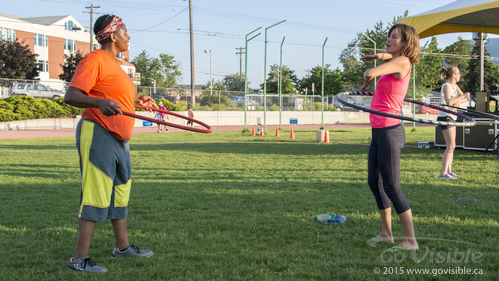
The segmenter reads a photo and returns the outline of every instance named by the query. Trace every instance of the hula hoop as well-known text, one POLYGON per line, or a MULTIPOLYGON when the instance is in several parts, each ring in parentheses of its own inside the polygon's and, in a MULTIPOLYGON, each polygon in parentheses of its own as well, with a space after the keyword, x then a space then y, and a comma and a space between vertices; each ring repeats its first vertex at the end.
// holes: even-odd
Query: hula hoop
POLYGON ((473 199, 499 199, 499 196, 471 196, 469 197, 463 197, 456 199, 456 203, 460 204, 463 202, 459 202, 462 200, 473 199))
POLYGON ((477 123, 474 119, 466 115, 438 106, 429 104, 422 102, 404 98, 404 101, 428 107, 436 109, 447 113, 452 114, 465 120, 465 122, 457 122, 437 121, 412 117, 396 115, 375 110, 356 105, 343 100, 342 96, 352 95, 356 95, 373 96, 373 93, 365 91, 353 91, 349 92, 342 92, 336 95, 337 99, 342 103, 353 108, 367 112, 383 116, 414 122, 444 126, 451 126, 468 127, 473 126, 477 123))
POLYGON ((459 111, 465 111, 470 114, 475 115, 480 115, 483 117, 492 119, 499 120, 499 115, 497 115, 489 113, 481 112, 474 110, 471 109, 458 107, 449 105, 444 105, 447 107, 453 108, 458 110, 459 111))
POLYGON ((181 129, 191 131, 203 133, 212 133, 212 127, 203 122, 197 120, 189 117, 185 116, 169 111, 135 104, 135 107, 159 112, 167 114, 191 121, 198 124, 202 126, 207 129, 195 128, 186 126, 168 122, 136 114, 130 113, 131 112, 122 111, 123 115, 148 121, 181 129))

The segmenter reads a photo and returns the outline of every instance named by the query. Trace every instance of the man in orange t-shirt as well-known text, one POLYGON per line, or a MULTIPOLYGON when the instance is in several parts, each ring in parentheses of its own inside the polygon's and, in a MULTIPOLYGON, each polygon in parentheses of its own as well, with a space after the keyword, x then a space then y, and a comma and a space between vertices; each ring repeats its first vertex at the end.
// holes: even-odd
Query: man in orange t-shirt
POLYGON ((121 110, 134 113, 134 102, 148 106, 157 107, 153 99, 146 96, 136 95, 135 86, 116 59, 118 53, 128 50, 129 38, 126 28, 119 16, 105 15, 98 18, 93 29, 97 40, 103 47, 99 50, 95 50, 83 59, 78 66, 65 96, 65 102, 74 106, 85 108, 77 128, 76 142, 80 158, 80 169, 82 178, 80 204, 78 213, 79 221, 79 232, 76 252, 66 267, 77 271, 94 272, 103 272, 107 269, 94 263, 89 256, 89 249, 96 222, 110 219, 115 233, 116 246, 112 252, 112 257, 143 256, 151 256, 154 252, 147 250, 141 250, 129 243, 127 228, 127 209, 131 186, 131 166, 129 144, 135 120, 122 114, 121 110))

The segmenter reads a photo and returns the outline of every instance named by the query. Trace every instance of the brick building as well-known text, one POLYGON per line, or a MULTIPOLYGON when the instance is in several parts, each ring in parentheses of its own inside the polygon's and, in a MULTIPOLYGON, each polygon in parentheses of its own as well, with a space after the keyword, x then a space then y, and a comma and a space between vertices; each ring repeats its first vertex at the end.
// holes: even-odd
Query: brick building
MULTIPOLYGON (((70 15, 62 16, 31 17, 25 18, 4 14, 0 14, 0 39, 12 41, 17 40, 28 47, 30 51, 38 55, 37 58, 39 73, 39 78, 41 82, 48 83, 53 88, 61 88, 57 85, 64 85, 58 76, 62 73, 62 66, 64 63, 64 56, 78 51, 84 55, 90 53, 90 33, 86 29, 70 15)), ((135 71, 135 67, 129 63, 129 51, 119 54, 120 59, 120 63, 125 71, 133 78, 135 71)), ((94 38, 92 51, 100 47, 100 46, 94 38)))

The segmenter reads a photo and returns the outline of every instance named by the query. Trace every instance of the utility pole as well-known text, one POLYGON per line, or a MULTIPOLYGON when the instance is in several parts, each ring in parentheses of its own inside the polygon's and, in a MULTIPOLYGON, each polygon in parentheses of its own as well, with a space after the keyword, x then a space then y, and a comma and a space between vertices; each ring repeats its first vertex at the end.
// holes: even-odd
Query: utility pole
POLYGON ((83 13, 89 13, 90 15, 90 32, 89 30, 90 38, 90 52, 92 52, 93 46, 93 37, 94 39, 93 30, 93 17, 94 13, 97 14, 99 13, 94 12, 94 9, 97 9, 101 7, 99 6, 94 6, 92 3, 91 5, 84 8, 89 9, 89 12, 83 11, 83 13))
POLYGON ((246 49, 244 47, 240 47, 235 49, 240 51, 235 53, 237 54, 236 55, 238 54, 240 57, 240 79, 242 79, 242 55, 245 54, 245 51, 242 51, 246 49))
POLYGON ((189 13, 190 33, 190 51, 191 71, 191 106, 194 107, 195 105, 195 88, 194 59, 194 47, 193 28, 192 7, 192 0, 189 0, 189 13))

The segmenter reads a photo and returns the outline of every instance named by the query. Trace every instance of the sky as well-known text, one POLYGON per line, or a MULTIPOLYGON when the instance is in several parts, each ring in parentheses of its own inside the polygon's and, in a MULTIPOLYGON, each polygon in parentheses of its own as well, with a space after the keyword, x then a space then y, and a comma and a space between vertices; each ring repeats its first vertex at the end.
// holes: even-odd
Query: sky
MULTIPOLYGON (((280 47, 284 36, 282 64, 294 70, 298 78, 305 76, 308 70, 322 63, 322 43, 328 38, 325 48, 325 63, 330 64, 332 68, 341 67, 338 60, 341 51, 355 38, 357 33, 372 29, 377 22, 390 23, 394 17, 403 15, 407 9, 410 17, 453 2, 453 0, 309 0, 245 0, 192 0, 193 10, 195 77, 196 84, 207 84, 210 76, 210 54, 204 50, 211 50, 211 71, 213 80, 221 80, 226 75, 240 73, 240 56, 237 49, 245 46, 245 34, 261 26, 261 35, 248 42, 248 79, 250 88, 258 88, 264 78, 265 28, 282 20, 287 21, 267 30, 267 66, 280 63, 280 47)), ((97 0, 93 1, 71 0, 17 0, 14 5, 11 0, 0 0, 2 13, 22 17, 53 16, 71 15, 88 30, 90 17, 85 8, 91 4, 99 7, 93 21, 102 14, 115 14, 123 18, 131 38, 130 54, 131 60, 145 50, 153 58, 162 53, 174 56, 182 73, 179 84, 190 84, 190 53, 188 1, 184 0, 97 0)), ((472 33, 437 35, 440 49, 456 41, 459 35, 465 39, 471 39, 472 33)), ((241 60, 244 73, 244 53, 241 60)))

